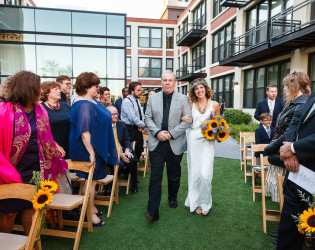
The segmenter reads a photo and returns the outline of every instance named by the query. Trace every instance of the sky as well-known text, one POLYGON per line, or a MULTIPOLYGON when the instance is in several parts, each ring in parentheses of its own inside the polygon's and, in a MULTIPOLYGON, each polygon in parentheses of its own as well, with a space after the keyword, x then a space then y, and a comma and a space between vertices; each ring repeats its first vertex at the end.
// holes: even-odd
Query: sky
POLYGON ((85 10, 107 12, 126 13, 128 17, 153 18, 158 19, 161 17, 163 10, 163 0, 87 0, 89 1, 83 0, 33 0, 38 7, 58 8, 69 9, 85 10))

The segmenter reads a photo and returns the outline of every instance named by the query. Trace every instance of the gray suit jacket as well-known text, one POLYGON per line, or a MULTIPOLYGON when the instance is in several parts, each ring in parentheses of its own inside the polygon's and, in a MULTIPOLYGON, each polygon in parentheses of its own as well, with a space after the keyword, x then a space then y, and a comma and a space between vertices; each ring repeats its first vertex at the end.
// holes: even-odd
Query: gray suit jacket
MULTIPOLYGON (((168 121, 169 128, 168 130, 174 139, 170 139, 170 145, 174 154, 179 155, 185 152, 187 148, 186 135, 186 130, 190 127, 191 123, 186 123, 181 121, 181 117, 187 115, 191 115, 191 110, 189 102, 188 97, 175 91, 173 93, 170 109, 169 116, 169 123, 168 121)), ((150 131, 149 144, 149 151, 153 151, 157 147, 159 140, 153 136, 161 129, 163 114, 163 93, 162 91, 149 97, 146 110, 145 117, 145 124, 150 131)))

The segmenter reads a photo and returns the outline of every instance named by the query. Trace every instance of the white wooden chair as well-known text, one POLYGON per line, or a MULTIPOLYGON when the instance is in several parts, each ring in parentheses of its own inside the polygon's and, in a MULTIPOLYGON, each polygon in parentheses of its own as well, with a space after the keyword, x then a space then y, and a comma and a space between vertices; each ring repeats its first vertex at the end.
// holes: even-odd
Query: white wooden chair
POLYGON ((253 132, 240 132, 240 160, 241 172, 243 169, 244 164, 245 165, 245 147, 244 138, 246 137, 253 136, 256 134, 253 132))
MULTIPOLYGON (((38 234, 38 230, 40 223, 40 217, 44 210, 36 210, 34 215, 32 219, 32 223, 30 232, 28 236, 20 235, 5 233, 0 233, 0 249, 11 250, 22 249, 29 250, 33 249, 35 244, 35 249, 41 249, 41 242, 38 234)), ((32 201, 36 193, 35 187, 34 185, 17 183, 10 184, 6 184, 0 185, 0 199, 7 199, 11 198, 27 200, 32 201)))
POLYGON ((247 170, 247 165, 251 162, 252 158, 251 155, 248 155, 250 149, 249 149, 247 144, 251 143, 255 143, 255 136, 253 135, 245 137, 244 138, 244 170, 244 179, 246 184, 247 182, 247 176, 251 176, 252 174, 251 170, 249 173, 247 170))
POLYGON ((139 165, 140 161, 144 161, 144 165, 143 167, 139 167, 138 166, 137 171, 143 171, 143 178, 145 178, 148 171, 149 161, 149 152, 148 145, 149 135, 147 135, 143 134, 144 146, 144 150, 139 160, 139 165))
POLYGON ((82 227, 87 227, 89 232, 93 232, 92 220, 91 205, 89 199, 90 189, 92 181, 95 165, 88 167, 89 162, 84 162, 67 160, 69 170, 77 170, 82 171, 88 173, 88 178, 85 182, 85 195, 53 194, 53 202, 47 205, 47 209, 56 209, 58 213, 59 228, 63 229, 64 225, 71 226, 77 226, 77 232, 71 232, 62 230, 48 229, 43 229, 41 234, 60 237, 71 238, 75 239, 73 250, 77 250, 79 246, 82 231, 82 227), (64 220, 62 214, 62 210, 71 210, 81 205, 82 205, 80 217, 79 221, 64 220), (84 222, 85 215, 87 215, 87 222, 84 222))
POLYGON ((283 205, 284 201, 283 188, 283 184, 285 176, 281 176, 281 174, 279 173, 277 173, 277 184, 278 188, 279 200, 280 208, 280 212, 282 212, 283 205))

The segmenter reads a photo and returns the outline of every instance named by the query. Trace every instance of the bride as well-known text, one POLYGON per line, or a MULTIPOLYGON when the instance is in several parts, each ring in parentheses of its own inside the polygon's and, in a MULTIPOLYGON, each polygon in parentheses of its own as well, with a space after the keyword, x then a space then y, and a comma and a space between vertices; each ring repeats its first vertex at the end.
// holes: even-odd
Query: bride
MULTIPOLYGON (((195 212, 199 214, 207 215, 212 205, 212 198, 211 194, 212 188, 211 184, 213 173, 214 150, 215 142, 204 140, 201 131, 201 126, 210 114, 212 112, 216 115, 220 115, 220 106, 216 101, 212 101, 213 91, 208 86, 207 82, 203 79, 196 79, 192 82, 192 86, 189 93, 192 111, 192 126, 187 132, 187 143, 188 149, 187 149, 188 179, 188 194, 185 202, 185 206, 189 207, 191 212, 195 212)), ((189 115, 182 117, 183 122, 187 122, 191 119, 189 115)))

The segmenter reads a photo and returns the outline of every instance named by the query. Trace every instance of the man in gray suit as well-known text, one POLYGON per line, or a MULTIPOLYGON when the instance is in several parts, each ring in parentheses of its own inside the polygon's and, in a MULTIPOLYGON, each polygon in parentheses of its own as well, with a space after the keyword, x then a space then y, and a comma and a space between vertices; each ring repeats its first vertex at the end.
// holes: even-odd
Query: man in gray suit
POLYGON ((155 220, 159 219, 159 207, 161 199, 161 186, 164 166, 166 162, 168 181, 168 194, 169 204, 172 209, 178 207, 177 200, 177 196, 180 184, 181 170, 180 164, 182 159, 183 154, 186 150, 187 146, 186 137, 186 130, 190 125, 190 123, 181 122, 181 118, 186 115, 191 115, 191 110, 188 97, 179 93, 174 91, 176 82, 174 72, 167 70, 162 76, 162 85, 163 91, 153 95, 149 98, 145 115, 145 124, 150 131, 149 143, 148 143, 151 168, 151 172, 149 188, 148 212, 144 215, 147 218, 155 220))

